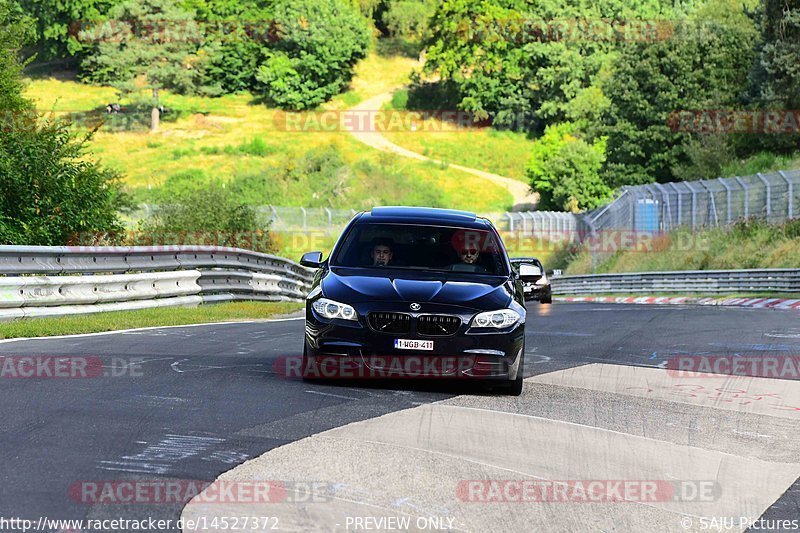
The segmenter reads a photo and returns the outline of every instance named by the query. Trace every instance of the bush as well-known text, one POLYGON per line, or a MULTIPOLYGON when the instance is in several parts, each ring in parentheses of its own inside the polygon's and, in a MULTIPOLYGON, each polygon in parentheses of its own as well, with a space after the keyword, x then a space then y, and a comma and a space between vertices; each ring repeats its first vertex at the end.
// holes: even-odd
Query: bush
POLYGON ((265 85, 265 96, 269 102, 279 107, 298 110, 313 108, 326 101, 346 88, 353 74, 353 68, 358 61, 366 56, 370 40, 370 31, 367 23, 358 10, 345 0, 278 0, 274 6, 275 18, 279 33, 277 40, 265 54, 266 59, 259 69, 256 78, 265 85))
MULTIPOLYGON (((143 237, 147 244, 202 244, 239 247, 262 252, 274 252, 274 245, 268 230, 259 226, 255 210, 251 207, 240 202, 232 192, 219 181, 191 187, 175 187, 176 183, 172 184, 170 203, 164 203, 155 208, 152 217, 140 225, 139 235, 143 237)), ((145 244, 140 241, 130 244, 145 244)), ((165 193, 171 188, 165 186, 165 193)))
POLYGON ((590 145, 575 135, 575 124, 565 123, 555 126, 548 126, 543 137, 535 142, 531 158, 526 171, 533 190, 540 194, 539 208, 546 210, 563 210, 575 212, 600 206, 610 198, 612 191, 600 177, 599 172, 605 157, 605 142, 603 138, 590 145))
POLYGON ((126 204, 116 174, 88 160, 85 147, 89 137, 78 138, 71 133, 68 125, 59 121, 41 119, 33 109, 33 104, 22 96, 21 67, 17 54, 27 35, 28 21, 5 0, 0 0, 0 151, 0 244, 33 245, 63 245, 80 235, 88 235, 91 241, 95 235, 118 231, 121 227, 116 211, 126 204))

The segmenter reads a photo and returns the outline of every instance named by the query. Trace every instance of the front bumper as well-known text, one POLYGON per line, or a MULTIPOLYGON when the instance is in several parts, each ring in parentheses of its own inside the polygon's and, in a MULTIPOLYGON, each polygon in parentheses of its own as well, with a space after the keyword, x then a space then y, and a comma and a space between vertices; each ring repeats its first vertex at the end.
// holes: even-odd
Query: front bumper
POLYGON ((393 334, 374 331, 367 323, 366 314, 371 311, 387 311, 388 307, 359 310, 359 322, 336 319, 330 320, 320 317, 307 306, 305 336, 308 374, 315 378, 455 378, 489 380, 515 380, 520 369, 524 344, 524 323, 520 322, 503 330, 477 331, 468 327, 473 312, 454 313, 452 308, 436 310, 427 305, 426 313, 459 314, 462 318, 462 325, 455 334, 447 336, 425 336, 416 333, 414 325, 417 314, 412 313, 412 327, 409 333, 393 334), (433 350, 425 351, 398 349, 393 346, 397 338, 433 341, 433 350))

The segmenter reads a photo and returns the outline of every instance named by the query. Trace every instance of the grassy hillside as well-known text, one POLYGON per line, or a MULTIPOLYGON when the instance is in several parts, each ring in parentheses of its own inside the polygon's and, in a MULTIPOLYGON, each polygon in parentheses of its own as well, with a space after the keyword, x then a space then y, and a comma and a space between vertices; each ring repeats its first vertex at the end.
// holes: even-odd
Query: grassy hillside
MULTIPOLYGON (((760 221, 743 221, 730 228, 716 228, 693 234, 687 229, 664 235, 654 240, 650 246, 642 249, 619 252, 601 261, 597 266, 596 273, 722 269, 777 268, 800 268, 800 218, 782 225, 769 225, 760 221)), ((592 272, 591 252, 584 249, 571 256, 561 253, 551 268, 566 268, 565 274, 583 274, 592 272)))
MULTIPOLYGON (((346 132, 286 131, 284 115, 257 103, 251 94, 230 95, 219 98, 186 97, 163 92, 160 102, 167 109, 160 130, 154 134, 148 131, 149 111, 130 99, 120 101, 126 112, 113 117, 97 131, 91 143, 92 156, 123 173, 126 185, 138 202, 152 199, 153 193, 171 177, 231 180, 237 178, 259 182, 257 197, 246 200, 261 204, 361 209, 381 204, 429 205, 489 212, 506 210, 511 204, 511 196, 504 190, 484 180, 441 165, 414 161, 376 151, 357 142, 346 132), (322 183, 293 171, 298 162, 314 150, 323 152, 335 167, 327 171, 336 178, 322 183), (124 122, 133 120, 133 130, 124 122)), ((105 105, 119 100, 113 88, 87 86, 70 79, 47 78, 30 80, 27 95, 35 100, 40 111, 61 115, 102 111, 105 105)), ((416 61, 402 56, 383 56, 373 53, 358 68, 351 90, 328 104, 327 109, 342 109, 406 81, 416 61)), ((110 118, 99 112, 100 119, 110 118)))
MULTIPOLYGON (((432 118, 426 120, 430 126, 428 130, 408 131, 389 131, 384 134, 391 141, 405 148, 447 163, 455 163, 479 169, 526 182, 525 167, 530 158, 533 142, 525 133, 495 130, 490 128, 461 128, 432 118)), ((393 110, 406 111, 408 92, 404 89, 395 93, 392 102, 388 107, 393 110)))

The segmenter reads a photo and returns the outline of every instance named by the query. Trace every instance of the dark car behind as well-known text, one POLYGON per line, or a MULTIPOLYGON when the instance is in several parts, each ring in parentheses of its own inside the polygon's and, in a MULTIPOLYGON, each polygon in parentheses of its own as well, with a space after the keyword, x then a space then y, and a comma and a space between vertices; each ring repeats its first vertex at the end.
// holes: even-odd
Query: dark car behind
POLYGON ((536 300, 543 304, 552 304, 552 294, 550 281, 540 260, 536 258, 529 257, 527 258, 514 258, 510 259, 512 267, 518 270, 521 264, 531 264, 537 266, 543 275, 535 281, 527 281, 523 282, 523 287, 525 300, 536 300))

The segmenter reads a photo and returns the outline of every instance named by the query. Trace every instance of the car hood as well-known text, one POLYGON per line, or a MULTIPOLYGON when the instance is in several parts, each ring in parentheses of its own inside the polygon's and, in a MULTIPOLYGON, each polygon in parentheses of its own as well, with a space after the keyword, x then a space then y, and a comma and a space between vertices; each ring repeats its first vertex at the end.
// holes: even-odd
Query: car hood
POLYGON ((508 306, 512 298, 513 288, 505 277, 489 276, 444 274, 448 279, 442 279, 442 274, 418 272, 411 273, 398 271, 377 272, 372 269, 367 275, 359 269, 340 269, 328 271, 321 282, 322 291, 325 296, 334 300, 352 304, 373 301, 398 301, 462 306, 478 309, 496 309, 508 306))

